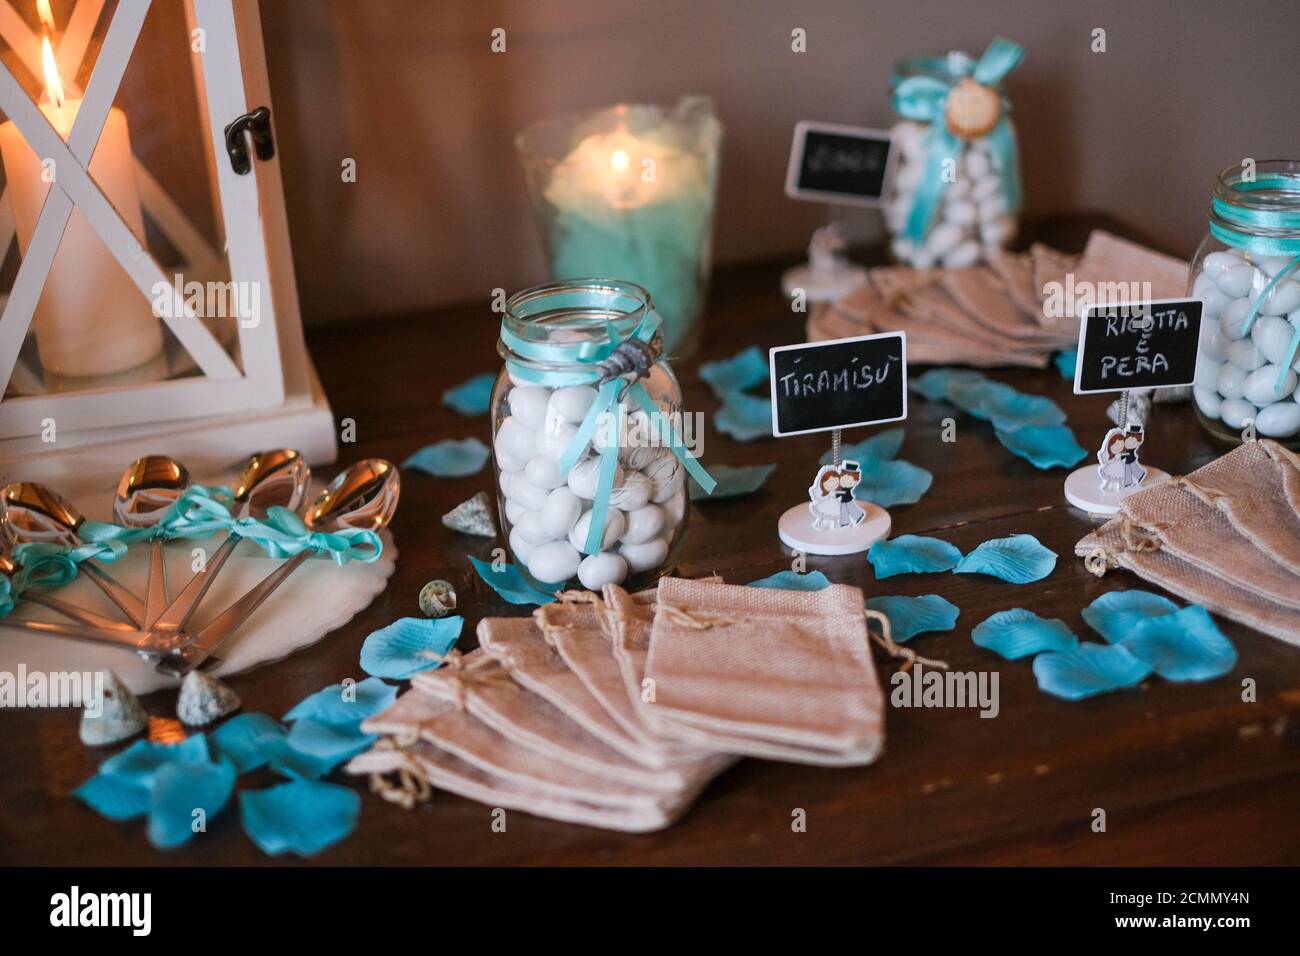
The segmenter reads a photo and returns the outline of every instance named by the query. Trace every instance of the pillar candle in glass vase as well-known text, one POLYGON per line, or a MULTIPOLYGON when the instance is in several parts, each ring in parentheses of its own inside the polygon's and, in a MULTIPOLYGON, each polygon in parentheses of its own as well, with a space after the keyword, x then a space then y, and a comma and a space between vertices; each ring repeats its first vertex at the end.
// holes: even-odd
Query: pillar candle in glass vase
MULTIPOLYGON (((160 356, 163 346, 162 328, 149 303, 78 209, 73 209, 35 311, 33 326, 39 355, 48 386, 69 379, 96 378, 135 369, 160 356)), ((88 168, 92 178, 138 239, 143 241, 144 227, 126 118, 120 108, 111 109, 88 168)), ((25 255, 50 187, 50 173, 13 122, 0 124, 0 150, 21 254, 25 255)), ((65 97, 47 37, 43 44, 48 99, 39 108, 65 142, 83 101, 65 97)))

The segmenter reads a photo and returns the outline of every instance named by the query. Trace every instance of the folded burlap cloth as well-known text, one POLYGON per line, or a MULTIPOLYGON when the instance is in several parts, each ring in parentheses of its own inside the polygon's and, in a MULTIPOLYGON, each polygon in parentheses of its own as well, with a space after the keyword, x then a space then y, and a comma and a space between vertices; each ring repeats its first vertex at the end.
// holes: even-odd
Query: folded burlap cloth
POLYGON ((816 592, 797 592, 669 578, 661 580, 644 672, 648 683, 639 699, 648 724, 660 733, 708 749, 780 760, 829 765, 870 764, 882 751, 884 739, 883 698, 870 648, 862 591, 847 585, 834 585, 816 592))
POLYGON ((1075 550, 1092 572, 1101 576, 1114 567, 1126 568, 1185 599, 1288 642, 1300 644, 1300 459, 1273 441, 1248 442, 1186 476, 1175 478, 1124 499, 1121 513, 1077 543, 1075 550))

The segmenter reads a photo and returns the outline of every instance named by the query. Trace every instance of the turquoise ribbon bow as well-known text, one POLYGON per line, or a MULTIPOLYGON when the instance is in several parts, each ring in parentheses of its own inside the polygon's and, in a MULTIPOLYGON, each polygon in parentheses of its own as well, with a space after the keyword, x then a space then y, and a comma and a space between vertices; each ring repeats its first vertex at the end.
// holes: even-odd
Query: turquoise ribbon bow
MULTIPOLYGON (((917 57, 901 61, 894 71, 892 101, 894 110, 905 118, 929 124, 926 165, 915 194, 905 233, 907 238, 918 244, 924 241, 947 186, 943 168, 945 160, 955 160, 965 148, 964 142, 947 128, 945 114, 948 95, 958 82, 968 77, 983 85, 996 89, 1003 78, 1022 61, 1024 53, 1022 46, 1003 38, 994 38, 977 62, 964 55, 951 54, 947 57, 917 57)), ((997 126, 985 138, 996 159, 1010 212, 1019 209, 1022 199, 1015 134, 1008 120, 1011 104, 1004 96, 997 126)))
MULTIPOLYGON (((11 577, 0 575, 0 617, 6 617, 13 609, 16 602, 29 587, 36 586, 51 588, 64 586, 76 577, 79 560, 85 560, 84 556, 74 554, 60 545, 46 542, 31 542, 17 545, 13 553, 14 561, 21 566, 11 577)), ((108 548, 114 559, 126 550, 124 545, 108 548)))
MULTIPOLYGON (((562 474, 570 471, 595 436, 603 416, 609 424, 600 442, 600 466, 588 534, 582 550, 589 555, 601 551, 622 439, 622 418, 628 398, 647 413, 656 434, 667 436, 670 450, 708 495, 717 484, 686 446, 680 433, 638 380, 620 377, 605 381, 605 371, 595 366, 612 356, 621 344, 631 338, 650 344, 661 324, 660 315, 649 311, 630 334, 622 337, 613 323, 606 321, 607 339, 576 343, 538 342, 513 333, 503 322, 500 339, 511 353, 532 362, 565 368, 540 368, 528 363, 507 360, 507 369, 515 379, 549 387, 599 385, 598 396, 556 464, 562 474)), ((576 305, 609 309, 608 291, 575 290, 576 305)))
MULTIPOLYGON (((1249 334, 1265 299, 1279 283, 1300 268, 1300 210, 1281 208, 1249 208, 1230 203, 1216 196, 1211 203, 1210 231, 1215 238, 1231 247, 1241 249, 1257 256, 1290 256, 1290 261, 1275 274, 1252 303, 1243 322, 1241 337, 1249 334)), ((1300 187, 1296 177, 1282 174, 1268 174, 1251 181, 1239 180, 1231 184, 1233 189, 1240 192, 1267 190, 1294 192, 1300 187)), ((1286 376, 1300 351, 1300 327, 1295 327, 1288 344, 1285 361, 1281 362, 1274 388, 1275 395, 1281 397, 1286 376)))
POLYGON ((87 521, 79 528, 79 536, 87 543, 100 544, 117 541, 126 546, 141 541, 207 538, 229 527, 234 521, 228 506, 234 499, 233 491, 228 487, 191 485, 167 509, 157 522, 148 527, 127 527, 111 523, 87 521))
POLYGON ((339 566, 354 560, 367 564, 378 559, 382 552, 382 541, 376 532, 366 529, 344 528, 329 532, 311 531, 296 512, 283 507, 275 506, 268 509, 266 520, 242 519, 233 525, 232 532, 254 541, 271 557, 288 558, 305 551, 327 554, 339 566))

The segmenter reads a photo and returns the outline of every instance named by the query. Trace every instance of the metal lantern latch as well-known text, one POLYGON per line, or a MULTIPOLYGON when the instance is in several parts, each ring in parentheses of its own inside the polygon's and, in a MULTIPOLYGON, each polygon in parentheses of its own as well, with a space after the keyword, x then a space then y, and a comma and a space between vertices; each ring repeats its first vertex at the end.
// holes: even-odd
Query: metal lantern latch
POLYGON ((244 135, 246 131, 251 135, 254 151, 258 159, 265 161, 273 158, 275 150, 270 121, 270 111, 268 107, 262 106, 239 117, 226 126, 224 132, 225 144, 234 172, 239 175, 247 174, 252 167, 244 135))

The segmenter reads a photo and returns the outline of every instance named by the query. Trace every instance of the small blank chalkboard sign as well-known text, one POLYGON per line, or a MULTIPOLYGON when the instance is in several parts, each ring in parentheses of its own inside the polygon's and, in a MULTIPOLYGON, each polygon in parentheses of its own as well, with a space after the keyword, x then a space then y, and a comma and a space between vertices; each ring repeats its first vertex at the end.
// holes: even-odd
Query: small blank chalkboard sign
POLYGON ((770 352, 770 385, 772 398, 773 434, 778 437, 896 421, 907 417, 906 335, 902 332, 888 332, 871 335, 772 348, 770 352))
POLYGON ((1190 385, 1195 380, 1203 303, 1198 299, 1166 299, 1093 306, 1087 308, 1081 321, 1074 387, 1075 394, 1190 385))
POLYGON ((795 127, 788 165, 785 192, 792 198, 853 205, 878 206, 884 191, 892 155, 890 134, 886 131, 836 124, 800 121, 795 127))

